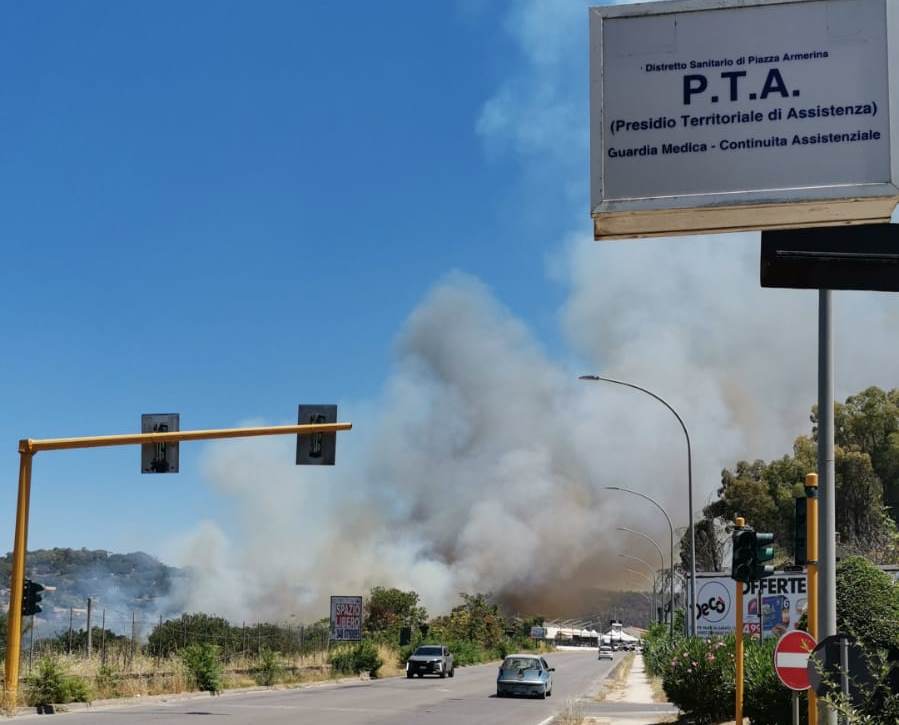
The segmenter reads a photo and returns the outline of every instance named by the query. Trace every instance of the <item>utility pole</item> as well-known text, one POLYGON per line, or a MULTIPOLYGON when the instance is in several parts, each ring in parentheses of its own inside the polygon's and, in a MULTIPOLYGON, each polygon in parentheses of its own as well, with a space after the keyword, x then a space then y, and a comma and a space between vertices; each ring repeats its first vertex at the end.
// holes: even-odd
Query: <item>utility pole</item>
POLYGON ((90 596, 87 600, 86 627, 87 631, 86 646, 87 659, 91 659, 92 655, 92 627, 91 623, 92 619, 91 617, 92 613, 92 600, 90 596))
POLYGON ((135 655, 136 637, 136 622, 135 611, 136 610, 132 609, 132 619, 131 640, 130 657, 130 661, 129 666, 133 664, 133 660, 135 655))
POLYGON ((29 650, 29 666, 28 664, 29 675, 31 672, 33 663, 34 641, 36 622, 35 615, 31 615, 31 628, 29 650))
POLYGON ((70 613, 68 630, 67 649, 67 654, 71 655, 72 651, 73 624, 73 609, 74 608, 70 607, 70 613))
POLYGON ((106 663, 106 642, 105 611, 105 607, 102 611, 101 624, 101 662, 104 666, 106 663))
MULTIPOLYGON (((817 457, 818 461, 819 493, 818 528, 819 536, 818 585, 819 589, 818 634, 820 641, 836 633, 836 607, 835 494, 834 417, 834 371, 833 367, 831 290, 823 289, 819 291, 818 402, 817 457)), ((821 700, 820 725, 836 725, 836 713, 821 700)))

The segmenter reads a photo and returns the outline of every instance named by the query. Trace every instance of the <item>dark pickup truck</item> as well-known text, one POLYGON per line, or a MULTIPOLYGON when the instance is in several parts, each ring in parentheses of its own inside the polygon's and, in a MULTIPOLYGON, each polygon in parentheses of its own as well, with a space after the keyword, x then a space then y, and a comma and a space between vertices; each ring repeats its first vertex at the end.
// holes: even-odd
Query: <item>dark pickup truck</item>
POLYGON ((423 645, 418 647, 408 659, 406 665, 406 677, 411 678, 415 675, 422 677, 426 674, 433 674, 438 675, 442 678, 454 676, 454 665, 453 656, 445 646, 439 645, 423 645))

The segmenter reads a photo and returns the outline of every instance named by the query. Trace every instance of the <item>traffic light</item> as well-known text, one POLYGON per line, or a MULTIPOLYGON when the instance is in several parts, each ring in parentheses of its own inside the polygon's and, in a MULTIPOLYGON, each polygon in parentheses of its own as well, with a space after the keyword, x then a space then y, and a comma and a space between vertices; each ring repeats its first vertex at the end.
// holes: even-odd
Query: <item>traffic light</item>
POLYGON ((732 556, 731 579, 746 583, 753 580, 755 548, 755 531, 748 527, 744 527, 734 531, 732 542, 732 556))
POLYGON ((37 605, 42 599, 39 593, 44 590, 43 586, 26 578, 24 585, 22 611, 23 616, 30 616, 42 611, 41 607, 37 605))
POLYGON ((756 581, 765 578, 772 576, 774 572, 774 566, 766 563, 774 558, 774 546, 772 545, 774 538, 774 533, 762 533, 754 532, 754 548, 753 571, 752 579, 756 581))
POLYGON ((807 503, 806 496, 795 498, 794 532, 793 533, 794 557, 794 564, 801 567, 807 563, 807 543, 806 539, 807 517, 806 513, 807 503))

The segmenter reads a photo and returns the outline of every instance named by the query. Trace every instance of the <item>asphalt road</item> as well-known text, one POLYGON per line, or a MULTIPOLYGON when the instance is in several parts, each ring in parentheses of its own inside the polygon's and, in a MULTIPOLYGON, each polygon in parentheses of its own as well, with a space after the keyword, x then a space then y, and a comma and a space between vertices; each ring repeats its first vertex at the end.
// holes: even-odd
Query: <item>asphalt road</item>
MULTIPOLYGON (((457 668, 454 678, 399 678, 324 685, 296 689, 204 696, 134 705, 96 708, 87 711, 56 714, 51 719, 61 725, 84 725, 165 723, 169 725, 286 725, 311 724, 346 725, 424 722, 436 725, 457 725, 464 723, 491 725, 539 725, 565 706, 566 701, 593 691, 598 680, 606 676, 615 662, 597 661, 595 648, 583 652, 563 652, 547 655, 546 660, 556 668, 552 697, 545 699, 495 698, 495 680, 498 666, 494 664, 457 668)), ((13 721, 40 717, 47 721, 47 716, 17 716, 13 721)))

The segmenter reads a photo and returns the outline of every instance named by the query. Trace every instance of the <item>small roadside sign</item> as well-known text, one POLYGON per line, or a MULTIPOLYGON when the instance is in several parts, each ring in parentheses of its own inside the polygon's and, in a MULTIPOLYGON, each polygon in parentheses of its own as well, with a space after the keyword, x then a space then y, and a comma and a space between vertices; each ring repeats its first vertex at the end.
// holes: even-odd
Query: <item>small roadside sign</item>
POLYGON ((812 636, 802 630, 794 630, 784 634, 778 641, 774 651, 774 664, 777 675, 781 681, 787 688, 797 691, 807 690, 811 685, 808 673, 809 656, 816 646, 816 641, 812 636))
POLYGON ((330 641, 358 641, 362 639, 362 624, 363 602, 362 596, 336 596, 332 595, 330 599, 330 641))
MULTIPOLYGON (((179 469, 179 442, 161 442, 141 445, 141 473, 177 473, 179 469)), ((168 414, 142 414, 141 419, 141 433, 155 433, 174 432, 180 430, 180 415, 176 413, 168 414)))
POLYGON ((842 691, 853 704, 857 705, 863 702, 874 682, 874 678, 864 651, 853 636, 842 633, 837 633, 822 640, 814 649, 808 661, 808 674, 811 688, 820 696, 842 691))

